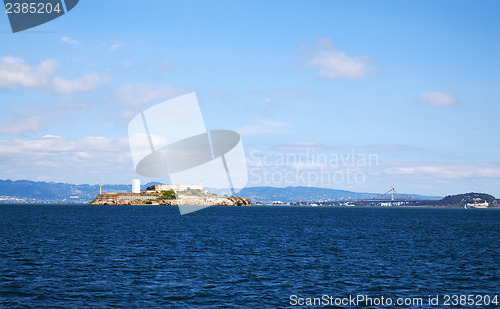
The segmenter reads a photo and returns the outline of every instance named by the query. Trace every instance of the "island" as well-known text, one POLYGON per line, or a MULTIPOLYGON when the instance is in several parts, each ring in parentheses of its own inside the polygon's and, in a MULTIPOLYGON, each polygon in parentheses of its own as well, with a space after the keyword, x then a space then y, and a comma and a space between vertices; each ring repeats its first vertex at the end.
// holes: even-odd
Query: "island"
POLYGON ((194 206, 252 206, 250 199, 244 198, 237 196, 224 196, 222 197, 203 189, 201 186, 191 185, 155 185, 149 187, 145 190, 133 193, 100 193, 89 205, 151 205, 182 206, 187 205, 194 206))
POLYGON ((442 199, 437 201, 436 205, 443 207, 450 207, 473 208, 500 208, 500 204, 498 200, 493 196, 488 194, 471 192, 471 193, 460 194, 454 195, 449 195, 442 199))

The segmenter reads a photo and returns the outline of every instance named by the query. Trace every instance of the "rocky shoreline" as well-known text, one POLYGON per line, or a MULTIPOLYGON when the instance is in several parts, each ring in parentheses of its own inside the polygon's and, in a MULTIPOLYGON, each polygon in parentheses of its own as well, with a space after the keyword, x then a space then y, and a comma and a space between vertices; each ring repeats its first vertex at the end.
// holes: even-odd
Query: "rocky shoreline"
POLYGON ((118 194, 108 195, 100 195, 89 204, 92 205, 152 205, 175 206, 253 206, 250 200, 238 196, 222 197, 203 197, 180 195, 175 199, 163 199, 160 197, 153 197, 150 199, 121 199, 119 192, 118 194))

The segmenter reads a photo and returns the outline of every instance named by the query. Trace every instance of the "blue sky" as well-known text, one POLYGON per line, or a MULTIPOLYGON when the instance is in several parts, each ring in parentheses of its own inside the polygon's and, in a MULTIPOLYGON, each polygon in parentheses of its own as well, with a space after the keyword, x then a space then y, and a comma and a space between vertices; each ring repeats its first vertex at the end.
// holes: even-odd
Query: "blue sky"
POLYGON ((0 178, 80 183, 128 183, 136 177, 127 138, 127 124, 134 115, 143 109, 184 93, 196 91, 207 129, 233 129, 241 134, 248 160, 250 174, 248 186, 269 185, 309 185, 368 192, 386 192, 393 184, 398 192, 440 195, 477 191, 500 195, 500 147, 498 141, 500 106, 500 1, 488 1, 146 1, 140 2, 83 0, 70 12, 52 22, 12 35, 6 14, 0 17, 0 178), (284 179, 283 174, 298 170, 316 176, 323 172, 346 176, 349 172, 358 175, 358 181, 337 180, 303 183, 303 177, 284 179), (378 160, 369 164, 316 164, 313 157, 346 158, 350 155, 357 157, 376 155, 378 160), (297 164, 279 159, 301 155, 303 159, 297 164), (275 177, 266 181, 264 175, 275 177))

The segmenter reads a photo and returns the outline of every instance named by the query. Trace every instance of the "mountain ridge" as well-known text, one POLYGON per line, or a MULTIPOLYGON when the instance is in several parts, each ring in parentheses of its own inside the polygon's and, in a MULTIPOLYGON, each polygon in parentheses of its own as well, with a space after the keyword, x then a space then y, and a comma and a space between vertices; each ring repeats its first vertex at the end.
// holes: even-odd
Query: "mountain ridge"
MULTIPOLYGON (((303 202, 334 201, 353 201, 372 198, 379 195, 378 193, 356 192, 353 191, 316 187, 296 186, 294 187, 255 187, 243 188, 238 194, 253 201, 260 201, 268 203, 278 201, 285 203, 302 201, 303 202)), ((435 196, 426 196, 415 194, 405 194, 415 199, 434 200, 442 198, 435 196)), ((400 194, 395 195, 400 197, 400 194)))
MULTIPOLYGON (((0 180, 0 203, 69 203, 73 204, 82 203, 88 203, 94 199, 99 192, 99 185, 61 183, 40 181, 22 180, 0 180)), ((376 194, 326 188, 298 186, 294 187, 274 187, 265 186, 261 187, 252 187, 244 188, 237 194, 242 197, 249 198, 252 202, 271 203, 277 201, 285 203, 302 201, 305 202, 328 201, 352 201, 374 197, 376 194)), ((105 184, 102 187, 102 192, 115 193, 131 192, 131 185, 119 184, 105 184)), ((417 195, 416 193, 407 195, 417 199, 426 199, 431 200, 440 199, 441 197, 417 195)), ((228 190, 221 190, 210 188, 206 188, 210 191, 217 194, 222 193, 228 190)), ((144 189, 160 182, 151 182, 140 186, 144 189)))

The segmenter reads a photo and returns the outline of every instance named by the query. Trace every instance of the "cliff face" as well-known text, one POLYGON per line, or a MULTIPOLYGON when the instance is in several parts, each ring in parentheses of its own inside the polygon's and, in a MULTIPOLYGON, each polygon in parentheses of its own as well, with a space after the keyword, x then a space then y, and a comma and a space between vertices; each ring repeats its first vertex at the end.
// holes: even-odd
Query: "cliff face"
POLYGON ((202 206, 233 206, 237 205, 236 203, 229 198, 223 198, 217 197, 215 198, 211 197, 207 198, 193 197, 182 197, 181 195, 181 197, 174 201, 173 200, 171 205, 179 205, 202 206))
POLYGON ((233 202, 233 205, 240 206, 252 206, 251 200, 247 198, 243 198, 238 196, 230 196, 228 199, 233 202))

